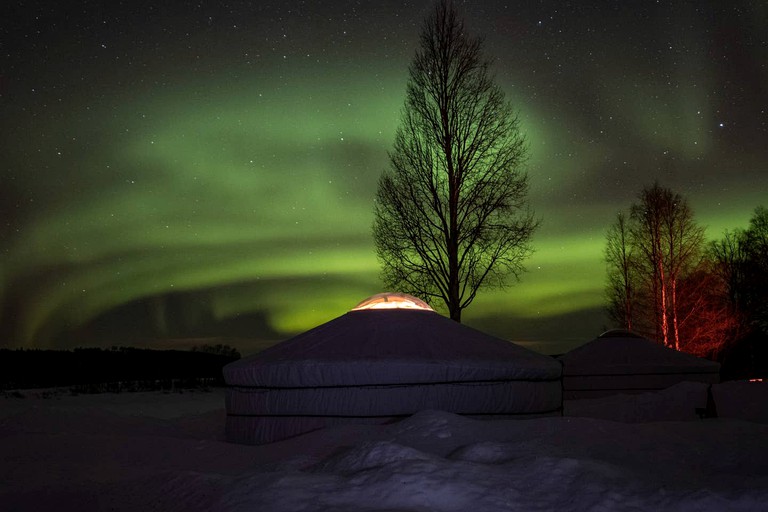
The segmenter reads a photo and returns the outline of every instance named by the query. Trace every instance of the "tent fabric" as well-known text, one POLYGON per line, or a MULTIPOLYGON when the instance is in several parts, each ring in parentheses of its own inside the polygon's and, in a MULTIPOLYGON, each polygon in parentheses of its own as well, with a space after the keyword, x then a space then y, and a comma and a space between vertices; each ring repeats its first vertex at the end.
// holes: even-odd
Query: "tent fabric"
POLYGON ((684 381, 701 382, 709 384, 719 383, 720 364, 666 347, 629 331, 612 330, 560 357, 563 367, 563 399, 597 398, 619 393, 637 393, 664 389, 684 381))
MULTIPOLYGON (((547 399, 539 395, 546 387, 539 386, 538 382, 516 381, 514 386, 508 381, 482 382, 436 383, 407 385, 351 386, 325 387, 313 388, 313 393, 306 393, 306 388, 270 389, 236 388, 227 401, 231 414, 247 414, 254 410, 261 410, 270 415, 294 415, 299 414, 315 416, 325 415, 332 411, 334 415, 370 417, 377 416, 395 416, 409 414, 416 411, 446 407, 468 414, 503 414, 518 411, 536 411, 537 404, 547 399)), ((554 387, 558 387, 560 382, 552 381, 554 387)))
POLYGON ((555 360, 457 323, 432 311, 417 309, 368 309, 353 311, 248 358, 227 365, 223 370, 227 387, 227 437, 230 441, 251 444, 271 442, 332 424, 348 422, 386 422, 426 409, 438 409, 461 414, 485 416, 506 416, 559 414, 562 405, 561 382, 561 365, 555 360))
POLYGON ((510 381, 503 382, 372 386, 358 387, 350 386, 312 389, 310 393, 307 388, 261 390, 228 387, 226 400, 228 413, 226 432, 228 441, 244 444, 263 444, 298 435, 318 428, 347 423, 387 423, 401 419, 421 410, 434 409, 455 412, 468 416, 488 419, 500 417, 532 417, 556 415, 561 411, 561 383, 557 380, 540 382, 510 381))
POLYGON ((550 358, 455 322, 434 312, 418 310, 364 310, 353 311, 248 358, 232 363, 224 371, 229 385, 268 387, 309 387, 346 385, 350 383, 361 385, 521 379, 545 380, 559 379, 561 370, 558 364, 550 358))

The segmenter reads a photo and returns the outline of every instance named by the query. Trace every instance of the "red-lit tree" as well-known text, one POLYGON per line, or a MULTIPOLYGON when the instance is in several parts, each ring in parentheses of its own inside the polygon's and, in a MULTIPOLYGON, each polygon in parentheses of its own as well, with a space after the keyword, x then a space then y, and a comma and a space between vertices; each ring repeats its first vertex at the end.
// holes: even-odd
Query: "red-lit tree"
POLYGON ((708 254, 713 266, 713 270, 724 283, 726 295, 731 309, 737 312, 741 322, 741 327, 738 333, 743 336, 751 332, 768 336, 768 209, 761 207, 756 208, 747 229, 726 232, 723 238, 710 244, 708 254))
POLYGON ((680 349, 699 356, 716 359, 729 342, 743 335, 743 326, 742 315, 733 305, 729 299, 728 284, 722 273, 717 271, 717 263, 710 259, 704 259, 694 270, 680 280, 678 308, 679 315, 680 349))
POLYGON ((701 340, 704 345, 711 346, 721 333, 730 329, 730 320, 723 325, 715 325, 721 302, 719 292, 723 286, 715 286, 714 277, 702 262, 702 251, 704 243, 704 230, 695 222, 691 208, 684 197, 656 183, 641 190, 637 202, 631 205, 629 217, 620 212, 606 235, 605 259, 608 272, 608 312, 619 325, 642 333, 668 346, 679 350, 701 340))
POLYGON ((639 195, 639 202, 631 206, 629 231, 632 245, 636 254, 636 266, 638 279, 650 301, 653 324, 654 337, 668 346, 680 349, 679 319, 681 314, 678 302, 678 288, 680 282, 699 262, 704 242, 704 230, 694 220, 692 211, 685 198, 656 183, 652 186, 644 188, 639 195))

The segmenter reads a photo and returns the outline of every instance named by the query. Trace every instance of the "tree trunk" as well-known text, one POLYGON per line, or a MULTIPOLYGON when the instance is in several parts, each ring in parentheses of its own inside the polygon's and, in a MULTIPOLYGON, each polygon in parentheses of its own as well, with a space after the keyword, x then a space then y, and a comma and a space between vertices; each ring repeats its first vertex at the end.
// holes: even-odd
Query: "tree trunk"
POLYGON ((670 346, 669 339, 668 305, 667 302, 667 291, 668 285, 662 263, 659 261, 659 278, 660 300, 660 309, 661 327, 663 344, 668 347, 670 346))
POLYGON ((677 303, 676 284, 676 280, 673 279, 671 285, 672 290, 671 305, 672 318, 673 326, 674 348, 679 351, 680 349, 679 331, 678 324, 678 310, 677 303))
MULTIPOLYGON (((634 298, 630 278, 628 258, 626 256, 626 249, 624 249, 624 259, 623 264, 624 270, 623 274, 624 284, 624 304, 625 328, 628 330, 632 330, 633 302, 634 298)), ((622 241, 623 247, 626 247, 624 239, 622 241)))
POLYGON ((456 242, 457 237, 455 223, 454 207, 452 203, 450 208, 451 212, 451 235, 447 244, 448 254, 448 289, 449 299, 448 304, 451 318, 460 323, 461 312, 460 281, 458 255, 458 245, 456 242))
POLYGON ((450 308, 450 318, 455 321, 461 323, 461 318, 462 310, 457 303, 454 307, 453 303, 450 308))

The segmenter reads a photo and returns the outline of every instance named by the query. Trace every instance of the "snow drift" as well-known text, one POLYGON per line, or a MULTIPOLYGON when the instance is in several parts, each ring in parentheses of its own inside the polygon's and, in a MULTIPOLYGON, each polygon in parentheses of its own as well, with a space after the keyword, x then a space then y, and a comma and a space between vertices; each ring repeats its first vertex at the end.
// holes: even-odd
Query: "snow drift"
MULTIPOLYGON (((0 500, 5 510, 228 511, 459 511, 568 510, 763 511, 768 500, 768 424, 736 418, 765 419, 766 383, 726 383, 712 387, 714 396, 734 403, 718 402, 718 409, 731 411, 734 417, 702 420, 692 414, 686 420, 628 423, 588 417, 554 417, 520 420, 478 420, 442 411, 424 410, 391 425, 340 425, 271 444, 250 446, 224 442, 224 392, 144 393, 41 397, 25 392, 0 398, 0 500), (751 403, 757 410, 742 410, 751 403)), ((648 420, 640 415, 648 409, 629 407, 623 419, 648 420)), ((674 394, 687 392, 684 385, 655 394, 675 401, 674 394)), ((602 404, 619 420, 623 402, 602 404)), ((600 400, 589 400, 593 411, 599 411, 600 400)))

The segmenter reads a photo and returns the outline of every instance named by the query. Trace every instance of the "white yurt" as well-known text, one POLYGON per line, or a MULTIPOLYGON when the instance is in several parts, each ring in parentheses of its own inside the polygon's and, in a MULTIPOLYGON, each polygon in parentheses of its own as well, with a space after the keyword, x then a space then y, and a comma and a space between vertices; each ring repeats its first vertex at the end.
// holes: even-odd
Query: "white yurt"
POLYGON ((468 327, 440 315, 419 299, 403 294, 387 293, 370 297, 346 314, 252 356, 227 365, 223 370, 226 383, 227 440, 250 445, 268 443, 339 423, 384 423, 400 419, 424 409, 435 409, 479 417, 553 415, 561 412, 561 365, 556 360, 468 327))
POLYGON ((639 393, 665 389, 681 382, 689 381, 710 384, 719 383, 719 363, 674 350, 627 330, 611 330, 560 357, 563 367, 563 396, 565 400, 603 397, 623 393, 639 393))

